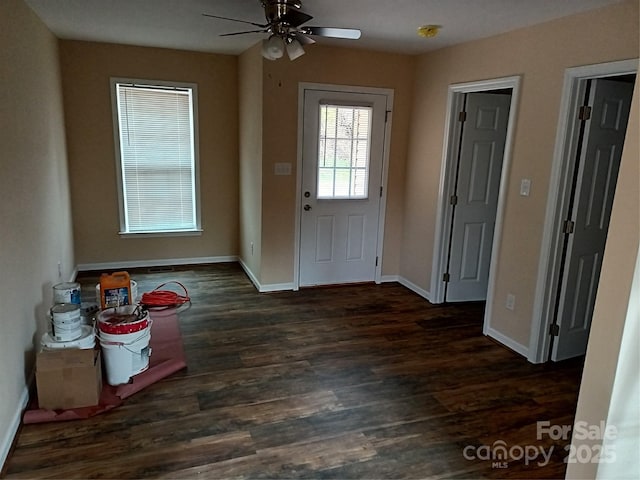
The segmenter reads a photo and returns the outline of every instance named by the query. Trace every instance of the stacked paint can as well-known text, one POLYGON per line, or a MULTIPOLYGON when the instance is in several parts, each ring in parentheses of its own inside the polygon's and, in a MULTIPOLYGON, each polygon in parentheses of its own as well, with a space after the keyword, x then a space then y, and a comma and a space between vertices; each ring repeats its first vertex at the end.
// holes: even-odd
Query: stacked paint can
POLYGON ((46 332, 41 339, 42 346, 48 349, 71 348, 93 348, 95 344, 95 335, 92 327, 85 324, 81 312, 81 289, 79 284, 74 282, 56 284, 53 288, 54 305, 50 308, 50 332, 46 332))

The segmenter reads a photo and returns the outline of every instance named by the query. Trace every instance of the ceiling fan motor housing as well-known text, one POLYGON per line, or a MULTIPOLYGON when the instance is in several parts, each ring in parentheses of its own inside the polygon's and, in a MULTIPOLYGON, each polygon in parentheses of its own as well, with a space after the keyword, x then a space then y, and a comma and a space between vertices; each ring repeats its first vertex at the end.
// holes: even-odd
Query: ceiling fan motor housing
POLYGON ((269 23, 277 22, 282 20, 286 13, 293 9, 299 10, 302 6, 301 2, 298 0, 260 0, 261 3, 265 11, 265 17, 269 23))

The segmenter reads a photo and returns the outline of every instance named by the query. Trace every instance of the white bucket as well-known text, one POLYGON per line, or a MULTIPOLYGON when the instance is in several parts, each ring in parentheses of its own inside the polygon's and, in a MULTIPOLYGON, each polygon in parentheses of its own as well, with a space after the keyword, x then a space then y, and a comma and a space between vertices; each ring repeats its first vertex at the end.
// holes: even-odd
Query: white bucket
POLYGON ((81 301, 81 287, 79 283, 75 282, 67 282, 65 283, 61 283, 53 286, 53 291, 54 303, 59 304, 65 303, 76 304, 80 305, 81 301))
POLYGON ((82 322, 86 325, 94 325, 95 317, 99 311, 99 306, 94 302, 82 302, 80 310, 81 312, 81 316, 82 322))
POLYGON ((82 336, 82 321, 80 313, 80 304, 59 304, 52 307, 50 312, 51 316, 51 336, 54 341, 63 342, 72 341, 77 339, 82 336))
POLYGON ((136 332, 124 334, 109 334, 102 331, 98 331, 98 336, 104 357, 107 381, 110 385, 118 385, 128 383, 131 377, 148 369, 151 352, 149 345, 151 334, 151 321, 145 329, 136 332))
POLYGON ((93 349, 95 346, 95 332, 93 328, 84 324, 81 328, 82 335, 77 340, 63 342, 57 341, 48 333, 44 334, 41 339, 41 344, 44 349, 49 349, 49 350, 70 348, 85 349, 93 349))
MULTIPOLYGON (((130 280, 131 287, 131 291, 132 303, 136 303, 138 299, 138 293, 137 282, 134 280, 130 280)), ((95 288, 96 300, 97 304, 101 306, 101 290, 100 283, 98 283, 95 288)))

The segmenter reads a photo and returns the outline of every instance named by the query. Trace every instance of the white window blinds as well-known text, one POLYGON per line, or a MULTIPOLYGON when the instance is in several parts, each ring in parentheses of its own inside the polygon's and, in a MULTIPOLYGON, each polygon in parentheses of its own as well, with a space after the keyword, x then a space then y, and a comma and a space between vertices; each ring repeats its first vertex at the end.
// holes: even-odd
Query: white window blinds
POLYGON ((120 83, 115 83, 120 151, 119 161, 121 193, 121 233, 146 233, 192 231, 199 229, 198 221, 194 115, 193 89, 120 83))
POLYGON ((318 184, 317 195, 319 199, 363 199, 368 197, 368 186, 370 142, 372 108, 368 107, 328 105, 320 105, 318 156, 318 184))

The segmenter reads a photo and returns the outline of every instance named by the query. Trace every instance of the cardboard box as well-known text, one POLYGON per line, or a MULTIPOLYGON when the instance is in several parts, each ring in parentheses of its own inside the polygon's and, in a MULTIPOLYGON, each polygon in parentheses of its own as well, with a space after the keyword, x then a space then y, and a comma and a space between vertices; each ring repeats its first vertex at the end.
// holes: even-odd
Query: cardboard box
POLYGON ((67 348, 69 349, 45 350, 38 353, 36 361, 36 379, 39 407, 47 409, 68 409, 98 405, 102 388, 102 378, 101 357, 99 349, 85 349, 67 348))

